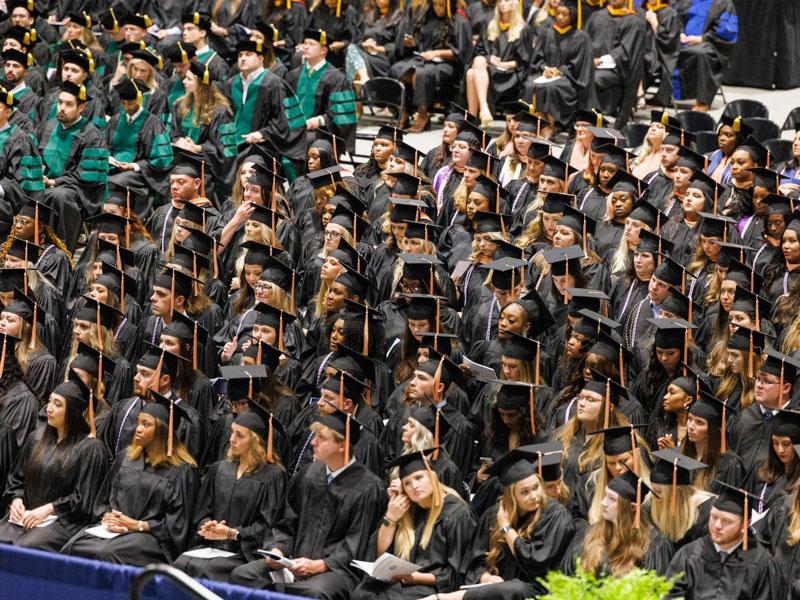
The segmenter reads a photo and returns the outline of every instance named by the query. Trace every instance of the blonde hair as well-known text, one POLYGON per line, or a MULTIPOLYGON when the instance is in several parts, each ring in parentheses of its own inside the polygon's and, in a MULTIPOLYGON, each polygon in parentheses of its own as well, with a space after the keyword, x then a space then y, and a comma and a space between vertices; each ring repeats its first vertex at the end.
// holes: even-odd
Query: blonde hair
POLYGON ((202 125, 210 125, 213 114, 217 106, 222 106, 230 114, 232 114, 231 105, 227 98, 222 94, 218 90, 213 84, 207 84, 203 83, 202 79, 196 76, 198 80, 195 92, 187 93, 176 100, 179 116, 184 119, 195 107, 200 109, 194 111, 192 122, 195 127, 202 125))
MULTIPOLYGON (((518 40, 526 25, 525 20, 521 17, 519 4, 521 0, 516 0, 515 4, 511 11, 509 26, 506 32, 506 35, 509 43, 513 43, 514 41, 518 40)), ((487 36, 488 40, 493 42, 497 39, 501 32, 500 21, 501 23, 501 16, 498 2, 495 6, 493 19, 489 23, 487 29, 487 36)))
MULTIPOLYGON (((468 259, 471 263, 475 264, 478 258, 481 254, 478 243, 474 239, 471 243, 472 251, 468 259)), ((488 232, 488 239, 492 241, 499 240, 507 241, 501 232, 488 232)))
POLYGON ((617 501, 617 516, 614 522, 603 519, 592 525, 586 535, 583 552, 582 567, 588 572, 594 572, 604 563, 608 564, 612 575, 620 577, 643 563, 645 555, 649 546, 651 523, 647 510, 640 510, 640 528, 634 528, 634 504, 620 495, 617 501))
POLYGON ((786 333, 782 342, 780 351, 785 354, 790 354, 796 350, 800 349, 800 319, 793 319, 790 324, 786 329, 786 333))
POLYGON ((155 418, 155 431, 151 447, 147 450, 135 441, 127 448, 127 456, 132 460, 138 460, 145 452, 151 464, 155 469, 164 466, 178 467, 184 464, 189 464, 197 468, 197 464, 177 435, 173 435, 173 447, 172 456, 167 456, 168 446, 168 424, 158 418, 155 418))
MULTIPOLYGON (((501 501, 508 512, 511 527, 516 529, 519 537, 523 539, 530 539, 547 504, 547 496, 544 492, 544 484, 539 475, 535 474, 541 485, 542 497, 540 504, 534 514, 521 529, 517 529, 520 519, 515 494, 518 481, 504 488, 501 501)), ((490 534, 489 550, 486 554, 485 563, 487 571, 493 575, 499 575, 498 564, 510 551, 504 535, 500 531, 499 524, 495 521, 490 534)))
MULTIPOLYGON (((578 466, 581 472, 595 465, 602 464, 604 467, 603 436, 591 435, 577 459, 578 466)), ((569 449, 572 441, 582 429, 582 423, 577 419, 577 411, 566 424, 559 427, 555 433, 555 440, 563 443, 565 458, 569 458, 569 449)), ((618 410, 611 405, 609 415, 609 427, 624 426, 630 425, 628 419, 618 410)), ((605 403, 603 400, 596 424, 597 429, 601 429, 605 416, 605 403)))
POLYGON ((787 544, 790 546, 795 546, 800 540, 800 496, 798 492, 799 487, 795 487, 791 510, 790 511, 790 520, 787 529, 787 544))
MULTIPOLYGON (((619 245, 611 258, 611 263, 610 268, 611 274, 624 274, 630 266, 632 261, 632 255, 637 250, 629 248, 628 242, 623 234, 620 239, 619 245)), ((643 223, 641 229, 652 232, 652 228, 643 223)))
MULTIPOLYGON (((324 318, 327 314, 326 302, 325 299, 329 290, 331 283, 324 280, 321 280, 319 291, 314 300, 314 312, 316 316, 324 318)), ((348 272, 347 271, 346 267, 342 264, 340 274, 348 272)))
POLYGON ((16 345, 15 353, 18 362, 22 370, 25 371, 27 367, 29 357, 40 352, 47 353, 48 351, 37 335, 34 346, 31 350, 29 345, 34 332, 32 325, 19 316, 21 323, 19 336, 22 341, 16 345))
MULTIPOLYGON (((250 445, 246 455, 247 461, 247 466, 246 473, 250 474, 258 471, 268 463, 267 456, 267 449, 261 436, 246 427, 249 437, 250 445)), ((232 451, 229 447, 225 457, 225 461, 232 462, 238 461, 239 457, 233 455, 232 451)), ((273 447, 273 456, 276 463, 280 464, 277 455, 277 450, 273 447)))
POLYGON ((132 58, 128 63, 126 73, 128 79, 133 80, 134 78, 132 74, 133 66, 144 63, 146 64, 149 70, 149 74, 148 79, 144 82, 151 91, 158 89, 158 82, 155 74, 156 68, 144 59, 138 58, 132 58))
MULTIPOLYGON (((426 471, 432 487, 432 494, 434 498, 438 495, 441 501, 431 505, 419 544, 420 548, 426 549, 430 542, 436 522, 440 516, 446 496, 452 496, 463 503, 463 499, 456 491, 440 482, 436 474, 432 471, 426 471)), ((414 522, 414 514, 418 505, 412 501, 409 509, 398 522, 394 540, 394 550, 396 555, 404 560, 409 560, 412 551, 416 543, 416 536, 414 522)))
MULTIPOLYGON (((605 488, 611 480, 605 460, 603 460, 602 465, 591 473, 587 479, 585 486, 587 493, 590 486, 590 482, 594 484, 594 492, 592 496, 587 519, 591 525, 601 520, 602 510, 601 504, 605 495, 605 488)), ((642 453, 637 454, 637 463, 639 471, 639 476, 643 478, 647 484, 649 481, 649 470, 644 460, 642 460, 642 453)), ((637 432, 635 434, 638 447, 648 447, 643 438, 637 432)))
POLYGON ((671 509, 672 487, 668 485, 653 484, 649 486, 662 497, 662 501, 650 501, 650 515, 653 523, 659 531, 671 541, 676 542, 682 539, 694 525, 699 514, 698 508, 700 504, 711 498, 713 494, 698 489, 690 485, 676 485, 676 514, 672 514, 671 509))
MULTIPOLYGON (((748 377, 749 368, 750 354, 748 350, 741 350, 744 368, 742 373, 737 374, 732 371, 729 365, 726 361, 720 373, 716 374, 720 379, 715 396, 721 398, 728 398, 736 389, 741 384, 742 389, 740 403, 740 410, 742 410, 754 402, 754 377, 748 377)), ((754 348, 753 358, 753 372, 757 373, 763 362, 764 356, 754 348)))

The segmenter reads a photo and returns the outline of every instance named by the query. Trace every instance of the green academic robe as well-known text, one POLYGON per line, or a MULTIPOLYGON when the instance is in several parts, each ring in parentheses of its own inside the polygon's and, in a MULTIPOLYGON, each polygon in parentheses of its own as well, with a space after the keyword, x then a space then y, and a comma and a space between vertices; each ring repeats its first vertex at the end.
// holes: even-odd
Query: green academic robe
POLYGON ((42 161, 36 145, 35 139, 16 125, 9 125, 0 131, 0 186, 2 190, 2 198, 0 198, 0 234, 6 234, 10 229, 14 216, 25 200, 25 196, 32 197, 40 197, 44 189, 42 161))
POLYGON ((184 116, 180 115, 179 102, 173 105, 171 136, 172 142, 183 137, 187 137, 202 147, 202 153, 214 176, 230 187, 233 183, 233 179, 235 175, 234 161, 237 155, 236 127, 231 113, 223 106, 216 106, 213 110, 209 124, 194 124, 194 109, 184 116))

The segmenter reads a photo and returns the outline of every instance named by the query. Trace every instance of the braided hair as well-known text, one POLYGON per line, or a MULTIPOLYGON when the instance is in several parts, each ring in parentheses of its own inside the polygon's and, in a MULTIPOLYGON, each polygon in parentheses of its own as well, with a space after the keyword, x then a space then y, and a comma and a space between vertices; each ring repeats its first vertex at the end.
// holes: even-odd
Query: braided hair
MULTIPOLYGON (((47 242, 49 242, 64 253, 67 257, 71 268, 74 268, 74 263, 72 258, 72 254, 58 237, 50 226, 40 224, 40 230, 39 239, 35 243, 45 248, 47 242)), ((17 227, 14 223, 7 238, 0 247, 0 262, 4 262, 15 235, 17 227)))

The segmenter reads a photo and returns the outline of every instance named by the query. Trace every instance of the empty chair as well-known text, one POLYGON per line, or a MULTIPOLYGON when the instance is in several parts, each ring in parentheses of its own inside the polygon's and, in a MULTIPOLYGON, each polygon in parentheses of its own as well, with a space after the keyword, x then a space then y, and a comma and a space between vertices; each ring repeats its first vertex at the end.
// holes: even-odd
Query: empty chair
POLYGON ((406 92, 403 83, 396 79, 381 77, 376 77, 371 79, 364 84, 358 94, 357 101, 371 108, 377 107, 382 109, 387 108, 395 109, 397 116, 395 126, 399 128, 402 115, 402 111, 405 104, 405 96, 406 92))
POLYGON ((650 125, 647 123, 629 123, 623 127, 620 133, 625 137, 625 148, 637 148, 642 144, 649 129, 650 125))
POLYGON ((758 140, 762 142, 766 140, 780 137, 780 130, 778 125, 769 119, 760 117, 751 117, 742 119, 742 121, 753 129, 752 135, 758 140))
POLYGON ((722 114, 725 116, 735 117, 740 116, 744 118, 755 117, 769 118, 769 113, 767 107, 760 101, 749 99, 738 99, 727 104, 722 114))
POLYGON ((698 153, 705 155, 719 149, 718 138, 717 134, 712 131, 701 131, 696 133, 696 149, 698 153))
POLYGON ((676 116, 681 123, 684 129, 692 133, 696 133, 702 131, 714 131, 716 128, 716 123, 713 117, 706 112, 694 111, 687 111, 679 112, 676 116))
POLYGON ((781 132, 788 130, 796 130, 800 124, 800 107, 795 107, 789 114, 783 124, 781 128, 781 132))
POLYGON ((772 157, 770 163, 772 166, 778 163, 787 161, 792 158, 792 141, 778 138, 774 138, 762 142, 765 148, 771 153, 772 157))

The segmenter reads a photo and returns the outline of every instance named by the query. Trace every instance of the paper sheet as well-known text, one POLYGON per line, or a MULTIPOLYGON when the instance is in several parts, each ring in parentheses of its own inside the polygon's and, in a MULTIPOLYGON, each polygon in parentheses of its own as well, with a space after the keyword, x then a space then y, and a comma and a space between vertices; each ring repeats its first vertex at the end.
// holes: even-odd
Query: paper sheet
POLYGON ((93 536, 103 539, 112 539, 122 534, 120 533, 113 532, 104 525, 103 524, 86 529, 85 532, 93 536))
MULTIPOLYGON (((52 524, 59 518, 54 514, 47 517, 43 522, 35 527, 46 527, 52 524)), ((22 520, 18 521, 14 521, 9 518, 9 523, 20 526, 23 526, 22 520)), ((32 511, 25 511, 23 518, 28 515, 32 511)))
POLYGON ((554 77, 548 78, 543 75, 541 75, 541 76, 535 79, 533 83, 539 84, 543 84, 553 82, 558 80, 562 77, 560 75, 554 77))
POLYGON ((230 557, 235 555, 235 553, 230 552, 215 548, 207 547, 202 547, 184 553, 185 556, 193 558, 204 559, 225 558, 230 557))
POLYGON ((488 381, 497 379, 497 375, 493 369, 470 360, 468 357, 464 356, 463 358, 465 366, 468 366, 474 375, 477 381, 488 381))
POLYGON ((420 570, 420 566, 400 558, 389 553, 383 553, 373 564, 372 562, 353 560, 350 564, 364 571, 374 578, 389 581, 395 576, 401 576, 410 574, 420 570))

